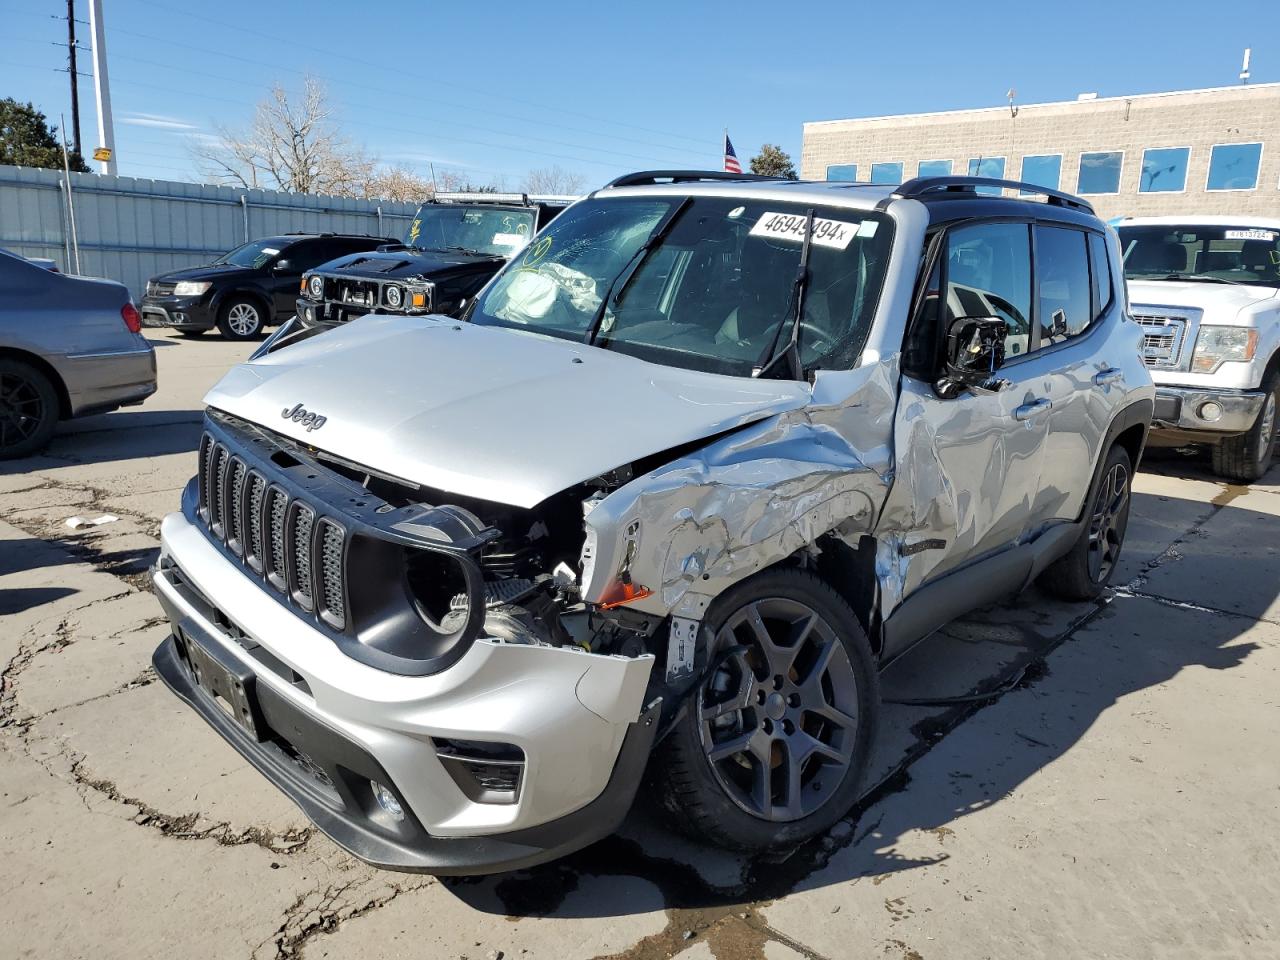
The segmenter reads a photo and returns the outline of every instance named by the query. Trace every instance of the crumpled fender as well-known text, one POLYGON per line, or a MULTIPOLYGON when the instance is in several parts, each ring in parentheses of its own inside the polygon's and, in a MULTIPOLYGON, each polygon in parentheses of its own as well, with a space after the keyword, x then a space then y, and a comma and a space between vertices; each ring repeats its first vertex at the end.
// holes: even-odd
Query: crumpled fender
POLYGON ((587 514, 582 596, 594 603, 623 575, 652 593, 627 605, 633 610, 700 621, 713 598, 738 581, 781 560, 833 530, 853 542, 872 529, 893 479, 893 424, 897 399, 898 365, 896 356, 849 371, 819 372, 808 405, 760 420, 633 480, 606 497, 587 514))

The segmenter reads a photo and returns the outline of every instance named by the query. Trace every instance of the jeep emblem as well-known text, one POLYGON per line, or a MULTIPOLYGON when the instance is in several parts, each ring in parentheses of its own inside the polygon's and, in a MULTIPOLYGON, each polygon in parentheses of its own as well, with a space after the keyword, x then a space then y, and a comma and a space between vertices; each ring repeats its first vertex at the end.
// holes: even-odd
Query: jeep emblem
POLYGON ((304 426, 310 432, 321 428, 325 423, 327 418, 316 413, 308 411, 299 403, 291 409, 285 408, 282 412, 282 418, 291 420, 304 426))

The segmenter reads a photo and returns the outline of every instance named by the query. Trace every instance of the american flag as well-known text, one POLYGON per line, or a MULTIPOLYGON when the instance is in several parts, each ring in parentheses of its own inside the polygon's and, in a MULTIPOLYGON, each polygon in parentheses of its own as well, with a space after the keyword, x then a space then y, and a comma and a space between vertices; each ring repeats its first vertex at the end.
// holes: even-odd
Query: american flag
POLYGON ((726 132, 724 139, 724 171, 734 173, 742 173, 742 169, 731 142, 726 132))

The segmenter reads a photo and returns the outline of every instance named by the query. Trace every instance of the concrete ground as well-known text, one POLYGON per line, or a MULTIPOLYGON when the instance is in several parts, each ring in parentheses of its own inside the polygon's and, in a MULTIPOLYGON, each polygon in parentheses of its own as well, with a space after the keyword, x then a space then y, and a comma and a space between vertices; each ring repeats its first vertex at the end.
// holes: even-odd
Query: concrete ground
POLYGON ((1249 489, 1213 481, 1201 457, 1154 453, 1140 475, 1119 588, 1102 604, 1066 605, 1034 591, 948 627, 886 672, 886 699, 905 702, 996 690, 988 700, 942 707, 889 703, 866 797, 833 831, 784 858, 742 860, 672 835, 641 803, 619 834, 558 864, 471 882, 377 872, 345 855, 159 684, 148 659, 167 631, 143 575, 156 553, 158 525, 193 470, 203 392, 248 346, 156 335, 162 390, 143 407, 82 421, 58 436, 47 454, 0 470, 0 957, 456 958, 804 958, 1173 957, 1275 957, 1280 951, 1280 469, 1249 489), (72 529, 64 521, 106 514, 117 521, 72 529))

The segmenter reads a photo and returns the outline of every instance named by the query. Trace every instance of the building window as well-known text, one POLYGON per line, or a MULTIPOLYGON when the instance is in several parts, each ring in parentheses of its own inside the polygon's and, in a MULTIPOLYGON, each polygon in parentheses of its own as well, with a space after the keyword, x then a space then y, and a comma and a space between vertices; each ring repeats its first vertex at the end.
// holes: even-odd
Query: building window
POLYGON ((1206 189, 1210 191, 1251 190, 1256 188, 1259 172, 1262 149, 1262 143, 1245 143, 1241 144, 1219 144, 1212 148, 1206 189))
MULTIPOLYGON (((1002 179, 1005 171, 1005 157, 984 157, 982 158, 973 158, 968 161, 968 175, 973 176, 996 179, 1002 179)), ((979 187, 976 192, 983 194, 992 195, 1000 195, 1001 191, 999 188, 985 187, 979 187)))
POLYGON ((1117 194, 1119 190, 1124 155, 1122 151, 1081 153, 1077 188, 1077 194, 1117 194))
POLYGON ((857 180, 858 167, 857 164, 837 164, 826 167, 826 180, 831 181, 838 181, 853 182, 857 180))
MULTIPOLYGON (((1034 155, 1022 157, 1021 181, 1050 189, 1058 189, 1060 185, 1062 159, 1061 155, 1034 155)), ((1030 191, 1020 191, 1020 195, 1028 195, 1030 191)))
POLYGON ((902 162, 884 162, 880 163, 873 163, 871 167, 871 184, 900 184, 903 180, 903 172, 904 166, 902 162))
POLYGON ((953 162, 950 160, 927 160, 919 162, 917 174, 920 177, 925 177, 948 176, 952 174, 953 168, 953 162))
POLYGON ((1139 191, 1143 193, 1164 192, 1184 192, 1190 149, 1185 147, 1148 149, 1144 151, 1139 191))

